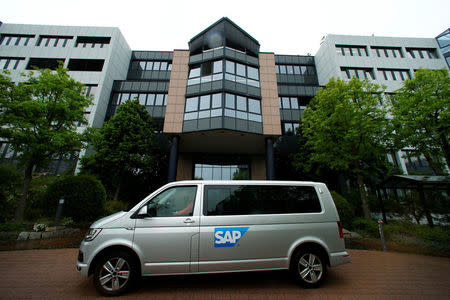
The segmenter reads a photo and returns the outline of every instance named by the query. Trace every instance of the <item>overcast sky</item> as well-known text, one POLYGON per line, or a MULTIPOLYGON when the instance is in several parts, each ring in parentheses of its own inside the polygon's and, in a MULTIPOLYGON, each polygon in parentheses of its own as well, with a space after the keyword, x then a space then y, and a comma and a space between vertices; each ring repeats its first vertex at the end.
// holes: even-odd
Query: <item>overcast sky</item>
POLYGON ((260 42, 262 51, 284 54, 315 54, 319 47, 321 38, 328 33, 335 34, 387 36, 406 37, 425 37, 434 38, 450 26, 450 0, 311 0, 307 1, 263 0, 228 0, 224 1, 204 0, 195 1, 169 0, 79 0, 75 1, 59 0, 0 0, 0 21, 8 23, 89 26, 113 26, 119 28, 133 50, 160 50, 187 49, 189 40, 204 29, 225 15, 260 42))

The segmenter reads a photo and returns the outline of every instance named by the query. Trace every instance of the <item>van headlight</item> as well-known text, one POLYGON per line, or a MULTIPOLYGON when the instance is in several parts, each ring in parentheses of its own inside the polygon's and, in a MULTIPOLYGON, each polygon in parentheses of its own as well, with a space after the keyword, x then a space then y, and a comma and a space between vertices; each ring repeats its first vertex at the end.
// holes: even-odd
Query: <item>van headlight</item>
POLYGON ((88 242, 94 240, 96 236, 100 233, 102 229, 98 228, 90 228, 86 234, 85 238, 84 240, 88 242))

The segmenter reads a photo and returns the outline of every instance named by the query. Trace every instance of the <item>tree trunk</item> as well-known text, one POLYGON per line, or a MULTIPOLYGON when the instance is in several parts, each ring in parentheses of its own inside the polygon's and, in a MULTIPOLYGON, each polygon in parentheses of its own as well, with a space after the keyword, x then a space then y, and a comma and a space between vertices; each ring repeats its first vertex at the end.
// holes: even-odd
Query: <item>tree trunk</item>
POLYGON ((113 201, 118 201, 118 199, 122 183, 122 172, 120 172, 118 180, 118 182, 114 196, 113 201))
POLYGON ((364 184, 363 177, 361 173, 357 173, 357 181, 359 188, 361 199, 363 212, 365 218, 369 219, 371 218, 370 213, 369 205, 366 193, 364 188, 364 184))
POLYGON ((15 221, 19 222, 24 220, 24 214, 26 203, 28 197, 28 193, 30 185, 32 178, 32 172, 34 167, 34 163, 29 163, 25 169, 24 180, 22 187, 22 192, 20 197, 18 203, 15 213, 15 221))
POLYGON ((443 151, 445 158, 447 166, 450 168, 450 147, 447 138, 447 134, 446 136, 447 131, 444 133, 439 135, 441 142, 441 147, 443 151))
POLYGON ((429 165, 435 174, 436 175, 442 175, 443 173, 443 172, 439 166, 433 160, 431 156, 427 153, 423 153, 423 154, 427 161, 429 165))
POLYGON ((421 203, 423 207, 424 213, 425 215, 429 226, 432 227, 434 226, 433 219, 431 215, 425 195, 424 190, 422 185, 420 185, 418 189, 419 191, 419 196, 421 203))

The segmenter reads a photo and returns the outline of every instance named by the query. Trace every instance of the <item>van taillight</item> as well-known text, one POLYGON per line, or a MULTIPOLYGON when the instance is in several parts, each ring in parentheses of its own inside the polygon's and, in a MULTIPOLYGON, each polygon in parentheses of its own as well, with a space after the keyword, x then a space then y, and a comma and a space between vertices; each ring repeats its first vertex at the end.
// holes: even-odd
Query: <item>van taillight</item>
POLYGON ((340 238, 343 238, 343 229, 342 222, 339 221, 337 222, 338 226, 339 234, 340 238))

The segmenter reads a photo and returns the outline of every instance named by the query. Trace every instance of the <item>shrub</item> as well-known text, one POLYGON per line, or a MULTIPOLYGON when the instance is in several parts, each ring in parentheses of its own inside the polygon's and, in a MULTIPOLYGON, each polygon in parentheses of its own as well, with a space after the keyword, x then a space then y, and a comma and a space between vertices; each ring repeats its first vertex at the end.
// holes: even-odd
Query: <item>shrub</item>
POLYGON ((353 219, 354 219, 354 212, 352 207, 350 204, 344 197, 337 193, 331 190, 331 194, 334 202, 339 214, 340 218, 341 221, 345 229, 346 228, 351 228, 353 219))
POLYGON ((15 166, 7 165, 0 165, 0 222, 4 222, 13 218, 16 205, 16 200, 19 193, 20 187, 22 181, 22 177, 20 173, 16 170, 15 166))
POLYGON ((117 201, 111 200, 110 201, 106 201, 104 205, 104 210, 107 215, 109 215, 120 211, 124 211, 127 210, 128 206, 127 203, 121 201, 117 201))
POLYGON ((358 218, 354 219, 352 224, 353 230, 354 230, 366 236, 377 238, 379 237, 379 231, 377 222, 373 220, 365 218, 358 218))
POLYGON ((0 231, 3 232, 7 232, 20 231, 25 230, 26 227, 24 223, 22 222, 7 222, 3 223, 0 223, 0 231))
POLYGON ((45 200, 48 187, 55 183, 57 181, 61 179, 60 176, 43 176, 35 178, 31 181, 25 212, 25 218, 28 220, 35 220, 44 217, 55 218, 55 211, 49 211, 48 206, 45 200))
POLYGON ((51 215, 55 215, 60 198, 64 198, 63 216, 70 217, 76 222, 83 221, 91 221, 103 215, 103 206, 106 197, 106 193, 104 188, 100 181, 89 175, 82 175, 78 176, 64 176, 59 180, 50 185, 47 190, 45 200, 47 208, 51 215))

